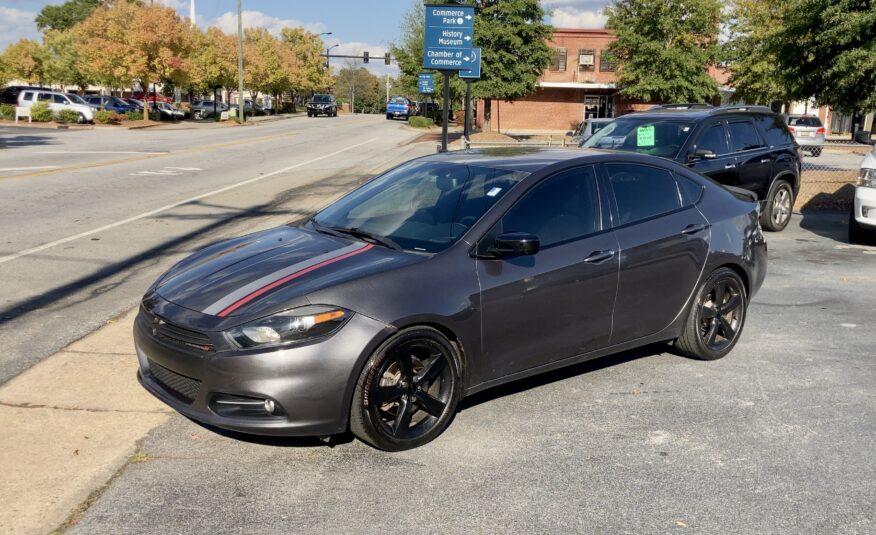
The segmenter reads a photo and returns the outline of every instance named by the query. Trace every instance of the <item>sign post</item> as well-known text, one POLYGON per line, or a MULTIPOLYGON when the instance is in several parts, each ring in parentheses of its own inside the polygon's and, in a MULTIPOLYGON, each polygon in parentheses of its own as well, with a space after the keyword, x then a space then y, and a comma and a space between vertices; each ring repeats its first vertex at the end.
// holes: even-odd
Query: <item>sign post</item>
POLYGON ((466 83, 465 108, 464 129, 464 137, 468 140, 471 134, 471 85, 472 81, 480 78, 481 72, 481 48, 471 48, 472 61, 476 61, 476 65, 467 71, 459 71, 460 78, 464 79, 466 83))
POLYGON ((474 6, 425 4, 425 23, 423 68, 436 69, 443 73, 443 99, 441 152, 445 152, 447 148, 449 112, 449 79, 454 71, 468 71, 474 67, 475 60, 479 61, 479 49, 476 58, 472 48, 474 29, 474 6))

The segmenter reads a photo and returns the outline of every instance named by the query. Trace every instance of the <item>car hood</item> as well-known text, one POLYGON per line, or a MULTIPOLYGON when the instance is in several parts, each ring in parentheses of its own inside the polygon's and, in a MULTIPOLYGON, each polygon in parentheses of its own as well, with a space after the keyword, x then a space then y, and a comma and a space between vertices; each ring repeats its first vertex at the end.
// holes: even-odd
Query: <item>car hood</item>
MULTIPOLYGON (((286 226, 217 243, 187 258, 172 268, 153 285, 152 290, 163 299, 181 307, 218 318, 256 318, 306 303, 307 294, 326 287, 403 266, 424 259, 421 255, 396 251, 359 241, 336 237, 297 227, 286 226)), ((330 303, 341 307, 345 303, 330 303)))
POLYGON ((874 145, 873 149, 867 153, 862 161, 860 166, 861 168, 876 169, 876 145, 874 145))

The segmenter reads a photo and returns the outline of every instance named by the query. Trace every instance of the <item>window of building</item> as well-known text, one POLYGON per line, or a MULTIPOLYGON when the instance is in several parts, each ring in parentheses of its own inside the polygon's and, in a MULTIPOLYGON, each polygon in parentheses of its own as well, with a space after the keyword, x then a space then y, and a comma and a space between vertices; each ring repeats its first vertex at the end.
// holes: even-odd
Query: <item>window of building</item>
POLYGON ((615 61, 611 52, 607 49, 600 50, 599 69, 602 72, 615 72, 615 61))
POLYGON ((594 49, 578 49, 578 71, 591 71, 595 70, 596 57, 594 49))
POLYGON ((558 48, 551 48, 551 62, 549 70, 554 71, 566 71, 567 54, 567 50, 563 47, 558 48))

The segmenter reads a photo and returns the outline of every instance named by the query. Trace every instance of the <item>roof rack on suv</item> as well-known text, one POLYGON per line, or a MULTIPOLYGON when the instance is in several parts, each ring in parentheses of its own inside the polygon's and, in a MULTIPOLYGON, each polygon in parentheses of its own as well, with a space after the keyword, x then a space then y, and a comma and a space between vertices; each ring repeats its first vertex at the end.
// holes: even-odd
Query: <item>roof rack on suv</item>
POLYGON ((770 113, 774 113, 771 107, 759 105, 726 105, 714 109, 709 112, 711 114, 741 112, 749 111, 753 112, 770 113))
POLYGON ((711 109, 715 107, 711 105, 706 103, 674 103, 672 104, 662 104, 656 105, 650 108, 649 107, 649 111, 654 110, 684 110, 707 109, 711 109))

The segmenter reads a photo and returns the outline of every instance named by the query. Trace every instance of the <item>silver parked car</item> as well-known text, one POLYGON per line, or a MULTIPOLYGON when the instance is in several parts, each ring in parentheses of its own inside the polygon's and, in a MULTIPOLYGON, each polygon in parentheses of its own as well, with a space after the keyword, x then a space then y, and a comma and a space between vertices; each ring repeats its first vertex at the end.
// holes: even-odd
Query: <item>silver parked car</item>
POLYGON ((565 134, 571 137, 570 144, 579 145, 584 142, 601 129, 613 121, 613 118, 590 118, 581 123, 574 132, 570 131, 565 134))
POLYGON ((805 151, 810 152, 813 157, 818 157, 821 153, 825 140, 825 135, 826 131, 820 119, 816 116, 802 115, 789 115, 787 119, 788 128, 798 145, 805 151))
POLYGON ((228 105, 222 102, 210 100, 200 100, 192 103, 191 110, 194 119, 202 119, 211 117, 215 114, 220 114, 223 112, 228 111, 228 105))

